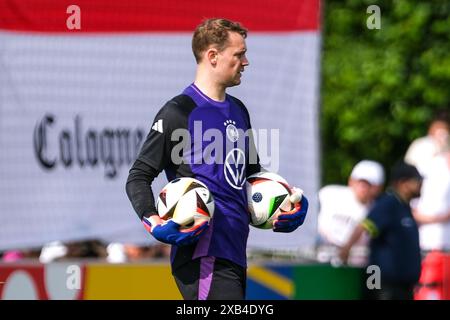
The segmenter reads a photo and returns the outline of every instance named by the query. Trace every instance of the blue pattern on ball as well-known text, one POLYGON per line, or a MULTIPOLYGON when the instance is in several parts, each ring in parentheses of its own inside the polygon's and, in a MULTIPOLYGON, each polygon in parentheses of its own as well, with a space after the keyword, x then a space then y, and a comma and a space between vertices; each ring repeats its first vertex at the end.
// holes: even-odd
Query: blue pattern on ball
POLYGON ((255 192, 257 193, 254 193, 252 197, 253 201, 258 202, 260 202, 262 199, 262 194, 259 192, 255 192))

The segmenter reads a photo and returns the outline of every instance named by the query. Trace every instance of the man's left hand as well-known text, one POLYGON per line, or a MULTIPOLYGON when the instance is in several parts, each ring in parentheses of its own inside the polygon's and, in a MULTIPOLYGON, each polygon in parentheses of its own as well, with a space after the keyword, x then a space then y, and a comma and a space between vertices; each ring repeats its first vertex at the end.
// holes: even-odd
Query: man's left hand
POLYGON ((273 232, 291 232, 295 230, 302 225, 305 219, 308 209, 308 202, 307 198, 303 195, 301 201, 295 204, 295 206, 293 210, 278 215, 277 220, 274 221, 273 226, 273 232))

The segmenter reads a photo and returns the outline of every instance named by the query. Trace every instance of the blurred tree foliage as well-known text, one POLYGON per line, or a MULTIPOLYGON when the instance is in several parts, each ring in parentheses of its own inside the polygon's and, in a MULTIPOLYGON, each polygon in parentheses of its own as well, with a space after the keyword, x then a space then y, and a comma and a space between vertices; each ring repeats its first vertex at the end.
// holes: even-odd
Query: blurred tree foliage
POLYGON ((418 0, 381 1, 373 0, 323 0, 323 33, 321 129, 322 145, 322 184, 337 183, 345 183, 354 164, 364 158, 380 161, 388 171, 395 161, 403 157, 410 143, 413 139, 426 134, 428 124, 436 109, 450 108, 450 2, 439 0, 424 1, 418 0), (366 23, 371 14, 366 11, 369 5, 378 5, 381 13, 381 29, 368 30, 366 23))

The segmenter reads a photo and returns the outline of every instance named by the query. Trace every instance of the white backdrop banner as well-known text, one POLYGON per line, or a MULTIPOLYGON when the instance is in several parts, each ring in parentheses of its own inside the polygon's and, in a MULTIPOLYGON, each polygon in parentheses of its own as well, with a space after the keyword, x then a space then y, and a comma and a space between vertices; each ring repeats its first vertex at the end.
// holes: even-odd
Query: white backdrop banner
MULTIPOLYGON (((76 1, 80 10, 80 27, 64 1, 37 0, 30 3, 17 0, 0 0, 0 250, 41 246, 53 240, 69 241, 98 238, 106 241, 142 243, 152 243, 152 237, 146 234, 125 193, 125 184, 129 170, 159 108, 193 81, 195 65, 190 46, 192 31, 203 17, 223 16, 240 21, 250 30, 247 42, 250 64, 243 76, 242 85, 229 91, 247 104, 254 129, 279 129, 279 173, 292 184, 304 189, 311 203, 309 215, 302 229, 290 234, 281 234, 253 229, 248 242, 250 248, 295 249, 315 244, 316 235, 317 191, 319 186, 318 93, 320 36, 318 22, 319 9, 318 1, 286 1, 286 8, 280 9, 276 0, 239 2, 233 1, 214 6, 203 0, 180 6, 176 1, 128 1, 126 6, 120 1, 76 1), (241 12, 228 15, 237 4, 241 12)), ((167 181, 162 173, 153 186, 154 192, 158 192, 167 181)))

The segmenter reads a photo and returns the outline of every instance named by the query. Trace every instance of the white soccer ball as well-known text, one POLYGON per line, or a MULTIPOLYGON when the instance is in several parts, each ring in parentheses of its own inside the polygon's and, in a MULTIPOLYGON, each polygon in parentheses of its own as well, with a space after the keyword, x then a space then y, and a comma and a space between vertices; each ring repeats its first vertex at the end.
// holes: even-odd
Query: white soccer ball
POLYGON ((196 179, 187 177, 177 178, 168 183, 161 191, 158 197, 156 204, 157 210, 159 215, 163 220, 167 220, 171 219, 182 226, 182 229, 191 229, 197 225, 210 220, 214 213, 214 200, 212 195, 207 186, 203 183, 196 179))
POLYGON ((277 174, 270 172, 259 172, 248 177, 246 183, 247 196, 249 213, 250 213, 250 224, 255 227, 263 229, 270 229, 273 227, 273 223, 279 213, 291 211, 294 207, 296 202, 301 201, 301 190, 294 192, 293 191, 286 180, 277 174))

